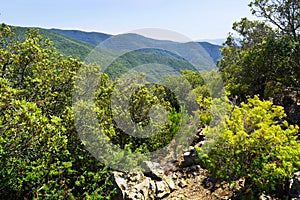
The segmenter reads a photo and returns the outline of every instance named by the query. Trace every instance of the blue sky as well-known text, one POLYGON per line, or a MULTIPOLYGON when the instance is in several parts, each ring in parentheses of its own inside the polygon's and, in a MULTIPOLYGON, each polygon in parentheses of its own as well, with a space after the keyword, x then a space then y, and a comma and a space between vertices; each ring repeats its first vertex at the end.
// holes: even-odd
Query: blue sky
POLYGON ((230 30, 231 32, 232 23, 245 16, 251 16, 249 7, 247 6, 250 0, 232 0, 228 1, 222 0, 127 0, 53 0, 49 1, 37 0, 5 0, 1 2, 0 11, 0 21, 11 25, 37 27, 49 28, 76 29, 86 31, 94 31, 112 34, 118 34, 128 32, 132 30, 144 28, 158 28, 171 30, 184 35, 194 40, 203 39, 208 39, 225 38, 230 30))

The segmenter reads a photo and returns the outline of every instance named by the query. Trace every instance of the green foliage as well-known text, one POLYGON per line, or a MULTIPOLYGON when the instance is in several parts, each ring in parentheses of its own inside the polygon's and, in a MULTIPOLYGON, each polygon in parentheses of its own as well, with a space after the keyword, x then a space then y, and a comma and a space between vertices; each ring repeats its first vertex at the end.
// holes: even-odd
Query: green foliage
POLYGON ((292 173, 300 168, 300 145, 296 140, 295 134, 298 128, 288 124, 284 119, 285 115, 282 107, 273 105, 268 101, 260 101, 256 95, 253 99, 248 99, 248 103, 242 103, 240 107, 235 107, 231 114, 226 117, 225 122, 218 127, 207 128, 205 134, 209 137, 215 136, 216 140, 210 150, 203 155, 204 151, 207 146, 205 145, 198 150, 202 156, 200 159, 202 163, 214 176, 222 178, 230 182, 242 178, 246 178, 248 185, 245 187, 250 187, 254 191, 267 192, 272 193, 279 187, 283 187, 287 180, 291 177, 292 173))
POLYGON ((238 95, 242 101, 248 95, 253 96, 258 93, 262 99, 267 99, 270 97, 274 97, 288 87, 293 88, 299 88, 299 62, 300 54, 299 17, 300 9, 298 1, 288 0, 280 1, 258 0, 254 0, 249 5, 253 14, 261 18, 263 21, 251 21, 244 17, 240 21, 233 24, 233 29, 237 34, 240 40, 238 45, 231 34, 227 39, 224 47, 221 51, 223 56, 218 65, 223 75, 226 87, 233 95, 238 95))
POLYGON ((1 41, 0 52, 0 147, 0 188, 1 198, 8 199, 32 198, 39 199, 73 199, 77 198, 94 199, 109 198, 112 193, 109 184, 110 170, 90 155, 79 139, 73 124, 74 118, 72 112, 71 96, 73 89, 76 70, 84 64, 73 58, 65 58, 56 52, 52 43, 38 34, 36 30, 28 30, 25 41, 14 41, 10 26, 1 23, 0 34, 1 41))
POLYGON ((102 76, 100 85, 96 93, 97 114, 100 121, 100 126, 104 128, 104 132, 109 136, 114 144, 118 145, 121 149, 129 148, 134 151, 148 152, 166 146, 177 132, 180 125, 180 119, 181 115, 178 103, 173 93, 161 85, 141 84, 136 82, 137 80, 142 81, 145 77, 141 74, 133 74, 129 77, 124 77, 115 81, 111 81, 106 75, 102 76), (128 133, 137 135, 137 137, 128 134, 128 133), (150 118, 157 116, 159 119, 150 118), (164 115, 164 111, 169 114, 164 115), (143 131, 144 128, 148 131, 143 131), (116 103, 116 104, 110 102, 112 101, 116 103))
POLYGON ((39 28, 14 27, 12 25, 11 27, 14 33, 14 37, 12 39, 15 41, 24 41, 26 37, 26 33, 28 29, 36 30, 37 31, 42 35, 49 39, 53 42, 53 46, 57 49, 58 52, 63 54, 65 56, 70 56, 84 60, 87 55, 94 49, 94 45, 90 44, 74 39, 68 37, 54 32, 50 30, 39 28))
POLYGON ((259 94, 261 98, 267 99, 266 98, 274 96, 274 94, 281 92, 284 88, 297 85, 297 73, 292 56, 294 53, 296 45, 290 36, 281 34, 264 23, 257 21, 250 21, 245 18, 239 22, 235 23, 233 27, 242 37, 241 46, 236 44, 230 36, 227 40, 226 45, 222 50, 221 49, 223 57, 218 64, 223 75, 226 87, 230 91, 232 95, 237 95, 244 99, 247 95, 254 96, 255 94, 259 94))

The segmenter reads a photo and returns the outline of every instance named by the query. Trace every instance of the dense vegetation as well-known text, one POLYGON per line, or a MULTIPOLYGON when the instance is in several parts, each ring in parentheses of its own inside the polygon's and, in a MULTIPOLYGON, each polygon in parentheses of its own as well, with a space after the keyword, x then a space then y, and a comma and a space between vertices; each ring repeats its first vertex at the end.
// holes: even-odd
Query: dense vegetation
MULTIPOLYGON (((66 56, 71 56, 75 58, 80 58, 78 59, 84 60, 85 58, 90 52, 94 47, 94 45, 87 43, 81 42, 83 41, 73 39, 65 36, 46 29, 38 28, 33 28, 37 30, 38 30, 40 34, 51 40, 53 42, 53 46, 57 49, 58 52, 66 56)), ((26 37, 26 32, 28 28, 22 27, 10 27, 14 30, 14 35, 11 39, 15 40, 16 41, 24 41, 26 37)))
MULTIPOLYGON (((40 32, 59 43, 54 43, 39 34, 37 29, 31 29, 13 28, 4 24, 0 25, 0 188, 1 199, 110 199, 115 193, 110 179, 112 170, 106 163, 101 162, 91 154, 102 155, 101 149, 94 148, 95 153, 87 151, 85 138, 79 138, 78 132, 95 132, 93 145, 97 145, 97 139, 99 130, 117 147, 140 157, 128 157, 125 163, 134 165, 148 153, 165 147, 180 132, 178 140, 183 140, 194 134, 192 126, 205 126, 206 141, 203 146, 198 148, 200 163, 214 176, 232 183, 241 179, 245 179, 245 187, 241 195, 251 195, 255 200, 262 192, 282 199, 287 197, 287 181, 295 171, 300 170, 300 144, 297 138, 298 125, 297 120, 291 121, 287 112, 291 105, 297 106, 299 100, 296 94, 299 90, 300 44, 300 6, 298 1, 288 0, 279 1, 255 0, 249 4, 253 13, 265 21, 252 21, 245 18, 233 24, 233 28, 240 37, 238 42, 230 34, 222 49, 222 58, 218 64, 223 80, 218 75, 216 70, 198 72, 184 60, 164 51, 137 51, 118 59, 102 74, 98 65, 84 63, 67 55, 81 58, 95 46, 64 37, 56 33, 40 32), (145 75, 139 73, 123 74, 135 66, 153 62, 171 65, 179 73, 161 77, 161 82, 154 84, 147 82, 145 75), (93 103, 80 98, 94 85, 93 103), (96 113, 97 123, 94 127, 89 122, 93 120, 84 112, 96 113), (91 83, 83 78, 97 76, 97 83, 90 87, 91 83), (76 119, 73 106, 80 108, 76 119), (225 84, 226 96, 222 91, 222 80, 225 84), (80 127, 75 127, 75 122, 80 123, 80 127), (77 73, 80 69, 84 69, 84 73, 77 73), (150 124, 152 129, 146 129, 150 124)), ((109 155, 111 159, 123 159, 122 154, 116 154, 112 150, 109 155)), ((107 50, 107 56, 114 56, 118 49, 107 50)), ((144 38, 144 42, 155 42, 144 38)), ((218 59, 216 54, 212 60, 218 59)))
POLYGON ((83 63, 70 57, 66 58, 56 52, 51 41, 42 37, 35 30, 29 30, 24 41, 20 42, 8 39, 13 35, 9 26, 1 23, 0 32, 1 39, 0 60, 1 66, 0 91, 0 156, 1 160, 0 167, 0 188, 1 198, 7 199, 34 198, 48 199, 81 198, 98 198, 109 196, 112 190, 108 189, 110 170, 90 155, 85 149, 80 141, 73 125, 72 102, 71 98, 75 72, 83 63))
POLYGON ((246 18, 234 23, 233 28, 239 37, 237 41, 230 33, 222 49, 222 58, 218 64, 225 83, 226 90, 234 105, 231 113, 225 116, 224 122, 217 126, 207 128, 207 136, 213 135, 219 138, 212 145, 208 144, 200 149, 202 165, 206 167, 214 176, 225 179, 229 182, 243 178, 246 180, 245 191, 251 194, 253 199, 258 198, 258 194, 265 193, 276 196, 282 199, 288 197, 288 180, 293 172, 299 170, 300 152, 297 136, 299 121, 296 115, 290 113, 292 109, 297 108, 299 100, 298 92, 299 88, 300 50, 300 37, 299 33, 300 23, 300 6, 298 1, 290 0, 277 1, 263 0, 254 0, 249 5, 253 14, 263 19, 262 21, 256 20, 252 21, 246 18), (285 115, 284 110, 289 111, 285 115))

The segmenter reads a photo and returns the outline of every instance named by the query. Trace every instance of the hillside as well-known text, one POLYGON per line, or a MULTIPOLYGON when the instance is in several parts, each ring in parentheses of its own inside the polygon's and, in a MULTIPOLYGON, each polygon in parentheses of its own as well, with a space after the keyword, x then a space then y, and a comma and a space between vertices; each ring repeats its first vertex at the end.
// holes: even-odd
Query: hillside
MULTIPOLYGON (((58 50, 58 52, 62 53, 63 55, 70 56, 84 60, 85 58, 94 47, 94 46, 88 43, 85 43, 81 41, 73 39, 46 29, 39 28, 35 28, 33 29, 38 29, 40 34, 44 35, 45 37, 50 39, 54 43, 54 47, 58 50)), ((23 27, 15 27, 14 31, 16 40, 22 41, 25 39, 26 31, 29 28, 23 27)))
MULTIPOLYGON (((140 35, 134 34, 122 34, 121 37, 115 38, 116 36, 111 40, 106 41, 106 44, 111 47, 113 45, 114 50, 122 50, 126 49, 127 50, 139 48, 144 46, 149 48, 160 47, 162 46, 176 51, 179 50, 179 52, 186 52, 186 49, 190 48, 190 43, 181 43, 172 41, 160 40, 153 39, 144 37, 140 35), (115 44, 110 44, 113 40, 115 44), (122 41, 117 40, 120 38, 122 41), (118 46, 114 45, 116 44, 117 42, 118 46), (119 45, 122 44, 122 46, 119 45)), ((77 30, 69 30, 53 29, 49 29, 52 31, 74 39, 94 45, 97 45, 107 39, 113 36, 108 34, 95 32, 88 32, 77 30)), ((210 42, 196 42, 203 48, 202 52, 199 52, 199 61, 204 69, 208 69, 215 68, 215 63, 216 65, 217 60, 221 58, 221 53, 219 49, 223 46, 208 43, 210 42)))
MULTIPOLYGON (((198 43, 180 43, 172 41, 161 40, 157 40, 134 34, 127 34, 112 36, 107 34, 91 32, 86 32, 74 30, 47 29, 37 28, 41 34, 53 41, 54 45, 58 52, 62 53, 63 55, 75 57, 89 63, 93 62, 98 63, 111 78, 116 78, 130 70, 139 66, 147 64, 155 63, 171 67, 177 74, 181 69, 202 70, 208 70, 216 68, 216 62, 221 56, 219 49, 219 46, 204 42, 198 43), (97 46, 94 44, 101 42, 102 40, 101 46, 97 46), (116 61, 116 57, 120 57, 116 61), (121 54, 126 53, 125 56, 121 54)), ((160 68, 161 71, 157 71, 154 66, 153 69, 147 69, 147 73, 152 81, 159 78, 159 74, 170 73, 169 69, 164 69, 160 68)), ((25 40, 26 27, 15 27, 15 39, 21 41, 25 40)))
POLYGON ((78 30, 69 30, 53 29, 49 29, 52 31, 60 34, 74 39, 80 41, 88 43, 93 45, 97 45, 101 42, 107 39, 112 36, 108 34, 95 32, 86 32, 78 30))
POLYGON ((222 46, 209 43, 210 42, 198 42, 207 52, 211 57, 215 64, 216 62, 217 64, 217 60, 219 60, 222 56, 221 51, 220 53, 220 48, 222 48, 222 46))

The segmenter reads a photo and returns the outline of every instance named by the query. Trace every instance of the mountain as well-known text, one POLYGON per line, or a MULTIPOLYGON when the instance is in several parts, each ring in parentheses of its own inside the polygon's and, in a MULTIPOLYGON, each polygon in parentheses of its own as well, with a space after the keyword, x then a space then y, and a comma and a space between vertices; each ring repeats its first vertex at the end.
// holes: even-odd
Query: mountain
POLYGON ((155 49, 157 53, 162 52, 163 55, 165 52, 169 52, 170 54, 177 55, 177 58, 187 61, 196 66, 196 70, 203 70, 203 69, 207 70, 212 69, 216 67, 214 60, 202 45, 194 42, 182 43, 172 41, 164 40, 158 40, 145 37, 137 34, 130 33, 128 34, 123 34, 112 37, 100 44, 102 47, 113 50, 124 50, 131 51, 143 49, 155 49))
MULTIPOLYGON (((113 48, 117 50, 122 50, 126 49, 126 50, 144 47, 150 47, 167 46, 175 50, 179 48, 182 50, 192 45, 191 44, 175 42, 174 41, 160 40, 148 38, 142 36, 137 34, 122 34, 122 38, 117 38, 112 35, 107 34, 103 33, 93 32, 87 32, 76 30, 69 30, 53 29, 49 29, 52 31, 74 39, 94 45, 98 45, 99 43, 104 41, 107 39, 111 38, 111 40, 107 40, 106 43, 111 43, 112 40, 115 43, 113 48), (118 47, 115 45, 118 44, 118 47)), ((215 67, 217 60, 221 58, 221 53, 219 49, 223 46, 218 45, 203 41, 197 43, 204 49, 199 55, 203 61, 201 62, 203 66, 202 67, 206 69, 216 68, 215 67)), ((217 44, 220 44, 226 40, 224 39, 216 39, 215 41, 211 40, 213 42, 217 42, 217 44)), ((113 46, 110 44, 110 48, 113 46)))
MULTIPOLYGON (((220 46, 204 42, 195 43, 197 42, 181 43, 172 41, 152 39, 136 34, 131 34, 111 35, 100 33, 70 30, 33 28, 38 30, 42 35, 54 42, 54 46, 59 52, 66 56, 70 56, 78 58, 88 63, 98 63, 107 74, 112 78, 116 78, 130 70, 135 70, 140 66, 144 66, 145 72, 149 75, 152 80, 159 79, 159 74, 172 73, 178 73, 181 69, 200 70, 208 70, 216 68, 216 60, 222 57, 219 50, 220 46)), ((15 39, 21 41, 25 39, 27 27, 14 27, 15 39)))
POLYGON ((53 29, 49 29, 52 31, 60 34, 74 39, 80 41, 88 43, 93 45, 97 45, 101 42, 107 39, 112 36, 108 34, 95 32, 86 32, 78 30, 69 30, 53 29))
POLYGON ((223 47, 219 45, 215 45, 208 42, 198 42, 207 52, 211 57, 214 62, 214 63, 218 63, 217 62, 222 56, 220 49, 223 47))
POLYGON ((208 42, 208 43, 221 46, 226 40, 226 38, 220 38, 216 39, 202 39, 197 42, 208 42))
MULTIPOLYGON (((44 35, 45 37, 50 39, 54 44, 54 46, 57 50, 59 52, 66 56, 70 56, 84 60, 87 55, 94 49, 94 45, 77 40, 73 39, 46 29, 38 28, 32 28, 38 30, 40 34, 44 35)), ((13 27, 13 31, 15 34, 15 39, 21 41, 25 40, 26 35, 27 27, 13 27)))

